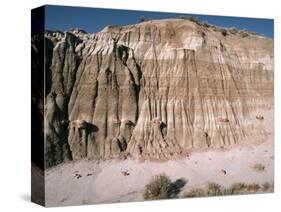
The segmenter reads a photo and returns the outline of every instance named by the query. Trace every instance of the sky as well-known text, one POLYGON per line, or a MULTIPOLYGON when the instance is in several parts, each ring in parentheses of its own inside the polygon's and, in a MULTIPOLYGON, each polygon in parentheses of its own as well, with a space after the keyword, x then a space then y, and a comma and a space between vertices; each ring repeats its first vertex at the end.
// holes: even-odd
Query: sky
POLYGON ((108 9, 94 8, 78 7, 56 6, 46 6, 45 15, 45 28, 49 30, 58 30, 65 31, 71 28, 80 28, 89 33, 98 32, 108 25, 118 25, 120 26, 133 24, 137 23, 140 17, 144 17, 147 19, 158 19, 175 18, 184 15, 196 16, 200 22, 208 22, 208 23, 222 27, 235 27, 239 29, 245 29, 251 31, 257 32, 257 33, 268 37, 273 38, 274 34, 274 23, 273 19, 247 18, 235 17, 202 15, 192 14, 157 12, 144 11, 126 10, 108 9))

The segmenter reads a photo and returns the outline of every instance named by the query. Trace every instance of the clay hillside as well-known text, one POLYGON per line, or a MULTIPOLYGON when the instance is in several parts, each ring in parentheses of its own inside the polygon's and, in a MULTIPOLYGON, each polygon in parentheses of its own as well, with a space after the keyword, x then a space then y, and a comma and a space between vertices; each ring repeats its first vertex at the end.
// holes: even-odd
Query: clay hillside
POLYGON ((153 20, 127 26, 108 26, 98 33, 89 34, 77 28, 66 32, 50 31, 45 32, 45 114, 45 144, 46 168, 68 160, 126 158, 162 160, 175 158, 197 149, 221 148, 239 143, 262 142, 267 139, 267 133, 260 123, 267 115, 262 111, 273 110, 273 40, 254 33, 233 28, 227 29, 180 18, 178 19, 153 20))

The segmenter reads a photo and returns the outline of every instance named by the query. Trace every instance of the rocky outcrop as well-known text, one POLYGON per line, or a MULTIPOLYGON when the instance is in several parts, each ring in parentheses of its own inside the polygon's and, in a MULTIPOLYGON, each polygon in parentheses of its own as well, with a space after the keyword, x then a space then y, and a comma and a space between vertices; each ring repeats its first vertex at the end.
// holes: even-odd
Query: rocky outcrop
POLYGON ((46 66, 45 118, 47 123, 46 130, 46 157, 54 158, 55 164, 68 159, 107 159, 131 156, 135 158, 159 159, 175 157, 193 149, 221 147, 238 143, 265 140, 267 135, 256 116, 261 116, 260 111, 272 107, 273 95, 273 40, 257 35, 242 36, 238 33, 225 33, 187 20, 175 19, 168 19, 143 22, 139 24, 121 27, 110 26, 95 34, 88 34, 81 30, 72 30, 68 32, 45 31, 47 57, 46 66))

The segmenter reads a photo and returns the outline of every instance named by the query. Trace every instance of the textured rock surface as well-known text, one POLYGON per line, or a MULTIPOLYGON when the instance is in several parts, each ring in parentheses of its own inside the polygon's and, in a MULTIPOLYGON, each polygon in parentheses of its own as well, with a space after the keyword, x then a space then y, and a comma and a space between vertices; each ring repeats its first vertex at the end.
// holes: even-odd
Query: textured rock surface
POLYGON ((134 25, 121 27, 109 26, 100 32, 93 34, 88 34, 81 30, 73 30, 65 33, 45 31, 46 71, 45 113, 46 123, 46 156, 56 161, 50 164, 72 159, 77 160, 82 158, 97 159, 105 159, 131 156, 135 158, 145 158, 154 159, 176 157, 192 149, 219 147, 243 142, 262 141, 266 139, 266 131, 261 127, 260 110, 272 109, 273 93, 273 40, 256 35, 243 36, 238 32, 225 35, 212 28, 204 27, 188 20, 168 19, 169 20, 149 21, 134 25))

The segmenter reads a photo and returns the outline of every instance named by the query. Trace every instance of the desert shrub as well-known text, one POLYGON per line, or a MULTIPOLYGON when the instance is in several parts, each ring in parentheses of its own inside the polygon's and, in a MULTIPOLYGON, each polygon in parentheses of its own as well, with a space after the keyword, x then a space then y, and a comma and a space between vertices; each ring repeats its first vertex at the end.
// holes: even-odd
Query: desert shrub
POLYGON ((219 29, 219 30, 223 36, 226 36, 227 34, 227 30, 223 28, 219 29))
POLYGON ((213 182, 209 182, 207 185, 206 192, 207 196, 218 196, 222 195, 221 186, 218 184, 213 182))
POLYGON ((252 184, 247 185, 247 191, 250 192, 258 192, 256 191, 260 190, 261 186, 260 185, 256 183, 252 183, 252 184))
POLYGON ((225 188, 221 190, 221 194, 222 196, 233 195, 234 194, 232 189, 230 188, 225 188))
POLYGON ((235 183, 231 185, 229 189, 226 189, 230 191, 226 194, 223 195, 227 195, 240 194, 247 190, 247 185, 244 183, 235 183))
POLYGON ((206 196, 205 190, 201 188, 195 188, 193 189, 187 193, 186 192, 185 197, 190 197, 188 198, 195 197, 201 197, 206 196))
POLYGON ((273 191, 273 185, 269 183, 265 183, 261 185, 254 183, 248 184, 240 182, 236 183, 233 184, 226 188, 224 188, 218 184, 213 182, 209 182, 205 188, 195 188, 184 194, 183 197, 189 197, 187 198, 195 197, 212 196, 233 195, 246 194, 253 193, 261 191, 273 191))
MULTIPOLYGON (((229 189, 231 190, 230 195, 244 194, 251 193, 255 193, 261 191, 268 191, 273 190, 273 185, 267 182, 261 185, 256 183, 244 184, 246 183, 236 183, 231 185, 229 189)), ((226 195, 225 193, 224 195, 226 195)))
POLYGON ((148 184, 146 185, 144 194, 143 195, 144 199, 147 200, 167 199, 168 198, 177 198, 179 193, 180 193, 182 188, 186 185, 186 180, 182 178, 176 180, 172 182, 165 174, 159 174, 161 175, 154 176, 148 184))
POLYGON ((267 182, 265 183, 263 183, 261 187, 262 191, 273 191, 273 184, 271 184, 267 182))
POLYGON ((219 196, 223 195, 222 191, 222 187, 218 184, 213 182, 208 182, 208 183, 205 188, 195 188, 191 190, 185 194, 184 193, 184 197, 194 197, 211 196, 219 196))
POLYGON ((247 185, 244 183, 240 183, 242 182, 238 183, 235 183, 230 186, 231 190, 235 191, 239 191, 243 190, 247 188, 247 185))
POLYGON ((169 177, 168 177, 164 174, 159 174, 161 175, 154 176, 151 180, 145 187, 145 191, 143 196, 145 200, 152 200, 165 199, 169 198, 169 189, 172 182, 171 181, 169 177))
POLYGON ((255 166, 254 164, 253 169, 259 172, 265 171, 265 166, 263 164, 259 163, 255 163, 255 166))

